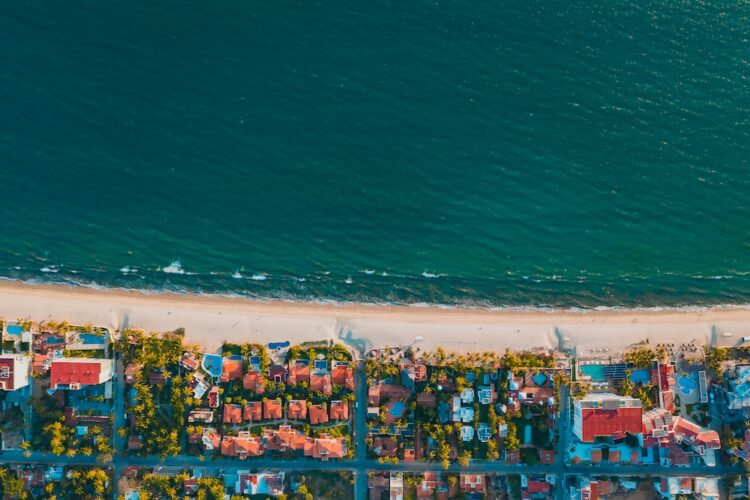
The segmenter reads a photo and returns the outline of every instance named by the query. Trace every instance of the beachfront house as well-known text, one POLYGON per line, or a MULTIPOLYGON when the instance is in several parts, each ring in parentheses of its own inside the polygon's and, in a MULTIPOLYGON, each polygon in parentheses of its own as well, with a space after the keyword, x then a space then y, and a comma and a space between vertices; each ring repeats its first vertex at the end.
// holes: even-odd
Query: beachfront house
POLYGON ((642 412, 641 401, 635 398, 608 393, 591 393, 579 400, 574 400, 574 417, 573 434, 584 443, 594 442, 598 438, 608 438, 617 439, 624 438, 627 434, 636 435, 642 433, 642 412))
POLYGON ((50 389, 77 390, 87 386, 102 384, 112 379, 114 372, 114 361, 110 359, 76 358, 61 358, 52 361, 50 368, 50 389))
POLYGON ((30 358, 19 354, 2 354, 0 357, 0 390, 7 391, 14 391, 20 389, 29 385, 30 362, 30 358))

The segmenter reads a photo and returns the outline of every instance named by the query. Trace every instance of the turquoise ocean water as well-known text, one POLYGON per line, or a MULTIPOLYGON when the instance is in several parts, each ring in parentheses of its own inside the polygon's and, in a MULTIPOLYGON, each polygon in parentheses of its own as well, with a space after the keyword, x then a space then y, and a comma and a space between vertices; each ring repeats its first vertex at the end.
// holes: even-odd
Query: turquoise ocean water
POLYGON ((121 1, 106 2, 4 2, 0 4, 0 276, 32 281, 321 300, 574 307, 750 303, 750 10, 746 2, 664 1, 476 1, 275 2, 121 1))

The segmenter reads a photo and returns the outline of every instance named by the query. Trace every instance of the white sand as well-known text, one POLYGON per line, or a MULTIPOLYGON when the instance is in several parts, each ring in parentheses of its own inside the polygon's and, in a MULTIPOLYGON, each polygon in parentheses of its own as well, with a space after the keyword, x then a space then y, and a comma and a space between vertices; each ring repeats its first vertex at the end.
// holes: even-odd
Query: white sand
POLYGON ((605 347, 611 355, 645 338, 652 342, 684 342, 733 344, 750 335, 750 308, 732 308, 649 310, 569 311, 461 309, 423 307, 375 306, 361 304, 329 305, 275 301, 266 302, 224 297, 171 294, 154 294, 117 290, 104 291, 66 286, 31 285, 8 281, 0 283, 0 319, 66 320, 78 324, 90 323, 115 328, 134 327, 163 332, 184 326, 187 341, 215 351, 223 341, 239 342, 304 341, 350 337, 350 343, 368 348, 412 344, 417 336, 422 336, 421 348, 430 350, 440 345, 448 350, 467 351, 543 348, 574 347, 582 354, 602 355, 605 347), (721 336, 725 332, 733 332, 733 337, 721 336))

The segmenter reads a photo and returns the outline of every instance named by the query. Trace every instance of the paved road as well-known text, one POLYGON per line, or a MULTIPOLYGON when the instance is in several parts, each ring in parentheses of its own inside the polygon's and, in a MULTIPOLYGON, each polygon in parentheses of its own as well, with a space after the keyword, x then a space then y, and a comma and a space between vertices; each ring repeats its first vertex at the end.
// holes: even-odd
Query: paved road
MULTIPOLYGON (((365 441, 366 431, 367 391, 365 367, 365 361, 359 360, 355 375, 355 396, 354 427, 355 461, 359 463, 366 463, 367 449, 365 441)), ((367 470, 359 470, 355 472, 355 500, 364 500, 368 499, 367 470)))
MULTIPOLYGON (((163 459, 157 456, 139 457, 116 457, 112 462, 106 463, 100 462, 92 457, 77 456, 73 457, 59 456, 48 453, 32 452, 30 457, 24 457, 23 451, 5 451, 0 456, 0 463, 31 463, 69 465, 129 466, 150 467, 162 466, 167 467, 197 468, 216 467, 226 469, 260 469, 265 468, 295 471, 318 470, 346 470, 351 472, 374 470, 411 472, 442 471, 441 463, 419 463, 379 464, 373 460, 359 460, 321 461, 305 458, 286 460, 266 457, 246 460, 232 459, 221 459, 202 461, 193 456, 180 456, 163 459)), ((460 467, 455 464, 448 468, 447 472, 498 474, 524 473, 529 474, 556 474, 577 475, 584 474, 624 476, 688 476, 717 477, 741 474, 743 469, 741 465, 729 466, 706 467, 701 465, 692 465, 685 467, 666 467, 658 465, 617 465, 609 464, 587 465, 514 465, 497 462, 475 460, 466 467, 460 467)))
POLYGON ((569 386, 562 386, 560 389, 560 408, 559 417, 557 423, 557 433, 558 439, 556 451, 556 461, 555 465, 558 470, 563 471, 556 475, 556 500, 562 500, 565 496, 564 490, 565 482, 564 462, 567 449, 567 443, 568 433, 570 429, 570 411, 569 386))
MULTIPOLYGON (((115 359, 116 377, 114 381, 115 386, 114 409, 113 436, 113 445, 115 452, 115 456, 119 457, 123 454, 125 447, 125 439, 118 434, 117 430, 125 427, 125 415, 124 394, 125 390, 124 373, 124 369, 122 357, 120 353, 115 353, 115 359)), ((113 472, 116 482, 122 474, 123 464, 115 462, 113 468, 113 472)))

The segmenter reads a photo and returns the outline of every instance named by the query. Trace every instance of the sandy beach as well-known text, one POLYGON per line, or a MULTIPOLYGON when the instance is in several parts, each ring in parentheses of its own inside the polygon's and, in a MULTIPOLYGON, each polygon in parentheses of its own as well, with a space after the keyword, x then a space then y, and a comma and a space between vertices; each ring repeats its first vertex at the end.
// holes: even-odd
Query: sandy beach
POLYGON ((118 329, 136 327, 159 332, 184 327, 187 341, 215 351, 224 341, 236 342, 307 341, 326 339, 340 339, 359 349, 418 343, 423 350, 438 347, 460 351, 548 348, 560 347, 575 348, 580 355, 601 355, 605 346, 611 355, 645 338, 653 342, 684 342, 734 344, 750 334, 750 308, 741 307, 627 310, 552 310, 474 309, 369 305, 365 304, 325 304, 254 300, 217 296, 186 295, 169 293, 153 294, 121 290, 103 290, 55 285, 34 285, 4 280, 0 285, 0 319, 64 320, 79 324, 90 323, 118 329))

